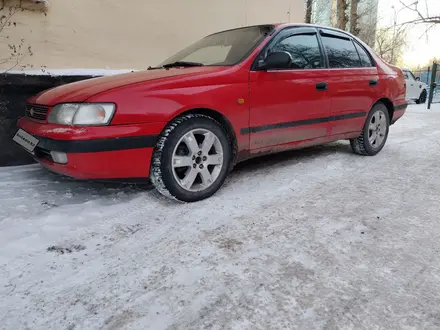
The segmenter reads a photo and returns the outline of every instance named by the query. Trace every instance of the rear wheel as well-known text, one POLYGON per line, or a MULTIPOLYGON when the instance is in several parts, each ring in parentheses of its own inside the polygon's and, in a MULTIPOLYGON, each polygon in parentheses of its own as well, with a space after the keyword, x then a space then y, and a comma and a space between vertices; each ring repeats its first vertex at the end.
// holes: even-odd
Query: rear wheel
POLYGON ((218 122, 207 116, 196 114, 189 114, 176 119, 163 131, 153 154, 150 171, 151 181, 161 194, 186 202, 195 202, 210 197, 221 187, 229 171, 232 153, 230 141, 226 132, 218 122))
POLYGON ((426 103, 427 97, 427 91, 425 90, 423 90, 419 97, 418 101, 417 99, 416 102, 418 104, 422 104, 426 103))
POLYGON ((355 153, 361 155, 371 156, 375 155, 381 151, 385 144, 388 136, 390 119, 387 107, 383 103, 378 103, 371 110, 365 122, 362 134, 356 139, 351 139, 350 142, 352 148, 355 153))

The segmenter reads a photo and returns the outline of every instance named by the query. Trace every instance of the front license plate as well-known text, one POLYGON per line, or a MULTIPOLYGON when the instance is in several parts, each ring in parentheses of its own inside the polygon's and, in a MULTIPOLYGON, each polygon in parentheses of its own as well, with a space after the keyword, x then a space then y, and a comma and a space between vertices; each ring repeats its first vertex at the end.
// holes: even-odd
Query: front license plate
POLYGON ((32 153, 39 142, 39 140, 25 131, 21 129, 19 129, 13 138, 13 141, 17 143, 27 150, 28 151, 32 153))

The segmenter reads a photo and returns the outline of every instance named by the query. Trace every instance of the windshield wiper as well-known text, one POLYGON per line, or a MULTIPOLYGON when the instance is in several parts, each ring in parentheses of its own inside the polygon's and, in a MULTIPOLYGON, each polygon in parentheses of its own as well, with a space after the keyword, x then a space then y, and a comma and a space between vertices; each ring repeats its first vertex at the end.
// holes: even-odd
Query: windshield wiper
POLYGON ((167 69, 174 67, 195 67, 204 66, 204 64, 196 62, 178 61, 170 63, 164 65, 155 67, 150 66, 146 69, 148 70, 167 69))
POLYGON ((150 66, 146 69, 149 70, 164 69, 164 67, 162 66, 154 67, 150 66))
POLYGON ((195 67, 204 66, 204 64, 196 62, 178 61, 170 63, 169 63, 162 66, 164 68, 181 67, 195 67))

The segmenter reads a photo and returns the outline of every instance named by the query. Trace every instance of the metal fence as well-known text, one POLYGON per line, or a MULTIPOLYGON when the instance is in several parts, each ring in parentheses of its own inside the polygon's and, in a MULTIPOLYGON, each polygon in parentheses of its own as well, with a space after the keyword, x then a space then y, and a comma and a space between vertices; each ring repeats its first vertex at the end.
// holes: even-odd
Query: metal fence
POLYGON ((435 71, 434 66, 425 69, 417 70, 413 71, 415 77, 419 77, 421 81, 427 84, 428 86, 428 95, 430 95, 431 85, 432 87, 435 82, 434 87, 432 93, 432 103, 440 103, 440 70, 436 69, 435 71), (433 77, 433 70, 435 73, 435 77, 433 77))

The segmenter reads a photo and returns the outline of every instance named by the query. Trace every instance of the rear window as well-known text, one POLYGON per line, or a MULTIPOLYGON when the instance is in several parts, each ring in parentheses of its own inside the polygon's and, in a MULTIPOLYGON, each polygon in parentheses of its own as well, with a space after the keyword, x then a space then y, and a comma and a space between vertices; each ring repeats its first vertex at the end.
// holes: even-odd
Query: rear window
POLYGON ((327 53, 330 68, 357 68, 362 66, 358 53, 352 41, 350 40, 335 37, 327 36, 323 36, 322 40, 327 53))
POLYGON ((372 67, 373 65, 373 64, 370 57, 364 49, 359 45, 356 42, 354 43, 359 55, 362 67, 372 67))

